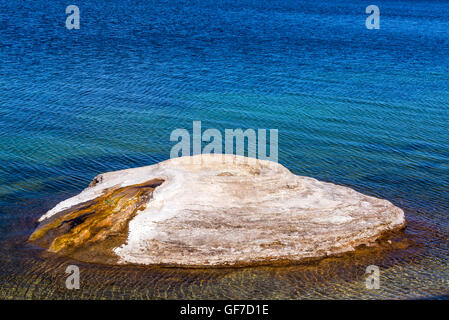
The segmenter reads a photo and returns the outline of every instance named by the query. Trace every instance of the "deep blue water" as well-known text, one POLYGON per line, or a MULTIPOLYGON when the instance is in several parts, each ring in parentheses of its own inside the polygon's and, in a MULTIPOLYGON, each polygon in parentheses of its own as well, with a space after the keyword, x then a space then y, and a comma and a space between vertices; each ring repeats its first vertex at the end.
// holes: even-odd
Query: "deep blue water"
POLYGON ((168 158, 173 144, 169 139, 171 131, 177 128, 191 129, 193 120, 201 120, 203 128, 273 128, 279 130, 279 161, 295 173, 350 186, 365 193, 385 198, 405 209, 408 220, 426 224, 442 238, 434 243, 440 251, 429 254, 439 259, 435 270, 427 268, 424 281, 431 288, 421 294, 442 294, 448 283, 447 271, 449 227, 449 5, 447 1, 311 1, 81 1, 1 1, 0 9, 0 238, 7 238, 11 233, 28 235, 33 225, 16 222, 31 209, 33 219, 58 201, 82 190, 95 175, 102 172, 152 164, 168 158), (67 31, 65 9, 68 4, 77 4, 81 11, 81 29, 67 31), (370 3, 380 6, 380 30, 367 30, 365 9, 370 3))

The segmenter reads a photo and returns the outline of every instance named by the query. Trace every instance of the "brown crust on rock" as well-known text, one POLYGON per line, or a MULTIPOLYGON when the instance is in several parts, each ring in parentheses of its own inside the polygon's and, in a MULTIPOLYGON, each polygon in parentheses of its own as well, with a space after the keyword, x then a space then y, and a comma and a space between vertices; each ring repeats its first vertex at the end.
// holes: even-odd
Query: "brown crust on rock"
POLYGON ((163 180, 156 179, 140 184, 117 188, 111 188, 104 191, 102 195, 94 199, 64 210, 41 223, 29 238, 29 240, 40 246, 47 248, 50 252, 54 252, 74 258, 82 261, 102 263, 116 263, 118 258, 113 249, 125 243, 127 239, 129 221, 136 215, 138 211, 143 210, 152 196, 154 189, 163 183, 163 180))

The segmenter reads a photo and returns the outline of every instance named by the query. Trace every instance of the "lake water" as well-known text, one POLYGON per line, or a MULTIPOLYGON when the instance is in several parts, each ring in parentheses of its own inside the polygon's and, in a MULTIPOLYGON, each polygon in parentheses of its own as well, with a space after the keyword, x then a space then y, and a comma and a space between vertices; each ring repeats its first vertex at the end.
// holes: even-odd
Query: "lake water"
POLYGON ((81 10, 80 30, 65 29, 67 1, 4 1, 0 3, 0 259, 0 298, 245 298, 289 299, 312 298, 406 298, 441 297, 449 294, 449 7, 446 1, 374 1, 380 7, 380 30, 368 30, 365 26, 365 1, 150 1, 86 0, 74 2, 81 10), (191 129, 194 120, 202 121, 203 129, 270 128, 279 129, 279 162, 295 173, 351 187, 363 193, 388 199, 405 211, 409 226, 401 236, 414 244, 406 249, 328 259, 310 265, 237 269, 195 270, 87 265, 48 255, 24 242, 36 226, 37 218, 61 200, 79 193, 98 173, 151 164, 170 158, 170 133, 177 128, 191 129), (65 267, 72 262, 81 267, 82 290, 74 291, 65 290, 65 267), (372 291, 365 288, 365 267, 373 263, 381 267, 381 289, 372 291))

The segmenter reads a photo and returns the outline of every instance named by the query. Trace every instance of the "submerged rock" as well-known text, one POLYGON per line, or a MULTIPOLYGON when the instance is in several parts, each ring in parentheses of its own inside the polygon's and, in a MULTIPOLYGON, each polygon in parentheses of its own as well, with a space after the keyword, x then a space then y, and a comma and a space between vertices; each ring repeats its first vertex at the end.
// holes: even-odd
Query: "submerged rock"
POLYGON ((51 251, 89 262, 128 264, 148 264, 190 266, 210 266, 247 265, 288 261, 295 262, 307 259, 318 258, 354 250, 359 245, 372 243, 386 232, 403 228, 405 224, 404 212, 387 201, 364 195, 349 188, 319 181, 312 178, 294 175, 282 165, 272 162, 231 155, 200 155, 172 159, 150 166, 100 174, 81 194, 61 202, 39 219, 40 224, 29 239, 51 251))

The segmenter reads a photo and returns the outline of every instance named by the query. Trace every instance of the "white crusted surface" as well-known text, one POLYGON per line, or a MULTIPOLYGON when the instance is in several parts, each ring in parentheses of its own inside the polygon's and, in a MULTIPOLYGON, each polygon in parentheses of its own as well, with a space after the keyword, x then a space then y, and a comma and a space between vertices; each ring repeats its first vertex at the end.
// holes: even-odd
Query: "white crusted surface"
POLYGON ((243 263, 254 263, 285 259, 296 261, 306 258, 319 257, 352 250, 356 246, 373 240, 386 231, 396 229, 405 224, 404 212, 387 201, 363 195, 349 188, 295 175, 280 164, 230 155, 199 155, 168 160, 152 166, 130 169, 102 174, 102 181, 93 187, 87 188, 79 195, 62 202, 42 217, 41 221, 64 209, 99 196, 105 188, 134 185, 154 179, 162 179, 166 181, 154 191, 153 197, 144 211, 140 211, 130 223, 127 243, 114 250, 122 263, 153 264, 168 264, 198 266, 229 265, 243 263))

